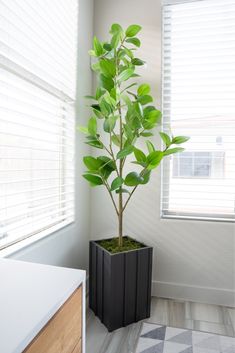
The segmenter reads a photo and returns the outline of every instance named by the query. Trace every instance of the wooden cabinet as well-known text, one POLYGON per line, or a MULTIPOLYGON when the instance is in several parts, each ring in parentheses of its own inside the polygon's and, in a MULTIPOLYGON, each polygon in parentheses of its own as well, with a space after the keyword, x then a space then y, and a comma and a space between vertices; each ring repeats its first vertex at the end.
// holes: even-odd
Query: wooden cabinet
POLYGON ((82 287, 79 287, 52 318, 47 324, 39 333, 24 351, 24 353, 81 353, 82 333, 82 287))
POLYGON ((82 351, 82 344, 81 339, 74 349, 72 353, 81 353, 82 351))

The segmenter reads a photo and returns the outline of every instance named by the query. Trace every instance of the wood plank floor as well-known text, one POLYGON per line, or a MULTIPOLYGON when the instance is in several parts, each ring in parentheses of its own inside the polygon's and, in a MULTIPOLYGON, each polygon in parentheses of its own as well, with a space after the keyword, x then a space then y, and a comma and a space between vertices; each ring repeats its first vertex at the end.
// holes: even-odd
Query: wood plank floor
MULTIPOLYGON (((235 336, 235 309, 220 306, 172 300, 152 297, 151 316, 149 319, 144 321, 182 328, 186 328, 214 333, 231 336, 235 336)), ((141 322, 133 324, 110 333, 106 329, 95 316, 91 310, 88 310, 87 315, 87 343, 86 353, 133 353, 135 348, 136 342, 141 326, 141 322)))

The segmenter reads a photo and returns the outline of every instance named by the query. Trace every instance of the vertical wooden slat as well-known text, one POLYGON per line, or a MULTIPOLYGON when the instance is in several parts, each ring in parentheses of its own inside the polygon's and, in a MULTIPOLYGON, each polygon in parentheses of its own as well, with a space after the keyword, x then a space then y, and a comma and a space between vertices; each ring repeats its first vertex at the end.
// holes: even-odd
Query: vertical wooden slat
POLYGON ((123 326, 123 313, 124 297, 123 292, 124 294, 124 253, 120 253, 112 256, 111 265, 112 267, 111 272, 112 270, 111 279, 111 295, 112 319, 112 323, 108 329, 111 330, 118 328, 123 326))
POLYGON ((96 273, 97 281, 96 289, 97 297, 97 314, 103 323, 103 255, 104 251, 100 247, 96 247, 97 251, 97 269, 96 273))
POLYGON ((103 322, 106 326, 107 328, 110 324, 110 321, 112 309, 110 298, 111 296, 111 256, 107 253, 109 252, 104 251, 103 274, 103 288, 104 286, 103 293, 103 322))
POLYGON ((124 320, 124 324, 125 326, 135 321, 136 296, 136 283, 137 285, 136 276, 136 272, 137 258, 136 253, 137 252, 133 251, 126 255, 125 274, 125 303, 124 320))
POLYGON ((90 262, 89 273, 89 298, 90 308, 95 312, 93 313, 97 314, 97 307, 96 294, 97 278, 96 274, 97 270, 96 266, 97 260, 97 255, 96 257, 97 250, 96 246, 93 245, 93 242, 90 242, 90 246, 89 250, 90 256, 89 264, 90 262))
POLYGON ((151 311, 151 298, 152 280, 152 262, 153 248, 148 248, 148 282, 147 299, 147 317, 150 317, 151 311))
POLYGON ((148 249, 140 249, 138 252, 138 258, 137 279, 137 291, 136 295, 137 295, 136 301, 137 299, 136 310, 136 321, 142 320, 142 319, 147 317, 148 295, 148 272, 149 264, 148 253, 148 249))

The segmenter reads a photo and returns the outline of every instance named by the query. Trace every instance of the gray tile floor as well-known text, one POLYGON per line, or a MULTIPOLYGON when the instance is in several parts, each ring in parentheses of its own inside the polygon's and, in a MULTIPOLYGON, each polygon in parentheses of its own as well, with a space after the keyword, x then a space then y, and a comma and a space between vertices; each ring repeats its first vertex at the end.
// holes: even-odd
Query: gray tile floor
MULTIPOLYGON (((235 309, 221 306, 172 300, 153 297, 152 300, 151 313, 151 317, 146 321, 171 326, 191 329, 215 333, 224 335, 235 336, 235 309)), ((110 333, 106 329, 95 316, 92 311, 88 310, 87 317, 87 346, 86 353, 133 353, 135 348, 136 342, 141 326, 141 322, 133 324, 110 333)))

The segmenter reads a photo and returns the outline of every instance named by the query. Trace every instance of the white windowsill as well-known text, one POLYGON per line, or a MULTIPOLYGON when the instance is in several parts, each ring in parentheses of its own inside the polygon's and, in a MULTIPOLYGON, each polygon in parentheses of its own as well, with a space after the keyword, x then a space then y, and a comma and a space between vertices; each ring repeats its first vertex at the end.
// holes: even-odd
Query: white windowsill
POLYGON ((234 223, 235 219, 231 218, 222 218, 217 217, 213 218, 213 217, 194 216, 193 215, 191 216, 181 215, 183 216, 178 215, 174 215, 168 214, 170 215, 163 214, 165 215, 161 215, 160 218, 162 221, 167 220, 186 221, 199 221, 216 222, 234 223))
POLYGON ((43 231, 37 234, 31 236, 18 242, 7 247, 1 250, 0 251, 0 258, 2 258, 10 256, 15 253, 25 248, 26 248, 36 242, 43 239, 59 230, 60 230, 65 227, 74 222, 72 221, 66 221, 62 223, 61 223, 43 231))

